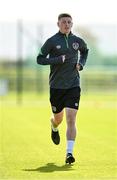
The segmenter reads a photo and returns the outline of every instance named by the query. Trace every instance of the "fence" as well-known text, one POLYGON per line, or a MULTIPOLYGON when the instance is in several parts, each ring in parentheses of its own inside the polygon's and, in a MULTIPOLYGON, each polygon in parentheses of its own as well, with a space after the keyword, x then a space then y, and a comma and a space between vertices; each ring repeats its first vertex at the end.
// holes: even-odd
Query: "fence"
MULTIPOLYGON (((108 70, 103 69, 96 71, 93 69, 87 68, 87 70, 85 70, 80 73, 81 81, 81 85, 83 90, 86 91, 104 91, 113 90, 113 91, 117 89, 117 72, 113 70, 108 70)), ((22 91, 25 92, 32 92, 39 93, 44 92, 48 90, 49 72, 49 67, 42 67, 37 65, 37 68, 34 69, 24 68, 22 73, 22 91)), ((8 71, 7 69, 6 72, 5 72, 4 68, 2 73, 2 70, 0 73, 0 78, 1 80, 4 79, 7 81, 8 85, 8 92, 13 92, 17 91, 17 78, 16 73, 14 68, 13 68, 8 71)))
MULTIPOLYGON (((47 37, 53 35, 56 31, 54 33, 54 25, 46 26, 39 24, 33 24, 20 21, 14 24, 0 24, 0 41, 1 39, 0 48, 0 80, 6 82, 7 82, 7 89, 8 93, 15 92, 20 94, 23 92, 32 92, 39 93, 47 91, 48 85, 49 67, 44 67, 36 65, 36 57, 40 47, 47 37), (2 56, 6 55, 6 57, 2 56)), ((115 40, 117 37, 117 25, 109 26, 97 26, 93 26, 82 27, 80 28, 76 26, 76 34, 79 33, 87 42, 90 49, 89 54, 89 59, 87 63, 87 67, 81 74, 81 85, 83 91, 113 91, 117 89, 117 73, 115 67, 117 63, 116 59, 117 57, 116 51, 117 45, 115 40), (109 52, 111 57, 106 53, 109 52), (108 69, 104 68, 108 65, 108 69), (101 69, 97 66, 100 65, 101 69)))

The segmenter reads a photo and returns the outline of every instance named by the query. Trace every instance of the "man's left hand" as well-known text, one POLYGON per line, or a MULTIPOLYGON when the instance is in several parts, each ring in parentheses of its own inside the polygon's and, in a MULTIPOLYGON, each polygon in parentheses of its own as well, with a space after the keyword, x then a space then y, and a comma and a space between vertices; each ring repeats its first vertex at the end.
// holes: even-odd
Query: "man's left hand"
POLYGON ((81 69, 80 64, 76 64, 76 67, 77 71, 81 71, 79 70, 81 69))

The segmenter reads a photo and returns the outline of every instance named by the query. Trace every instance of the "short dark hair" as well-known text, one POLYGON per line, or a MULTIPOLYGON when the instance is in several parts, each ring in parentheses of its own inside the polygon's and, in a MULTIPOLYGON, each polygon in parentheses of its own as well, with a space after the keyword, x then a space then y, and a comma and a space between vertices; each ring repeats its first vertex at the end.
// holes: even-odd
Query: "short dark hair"
POLYGON ((58 20, 59 20, 64 17, 70 17, 72 19, 71 15, 67 13, 61 13, 60 15, 59 13, 58 20))

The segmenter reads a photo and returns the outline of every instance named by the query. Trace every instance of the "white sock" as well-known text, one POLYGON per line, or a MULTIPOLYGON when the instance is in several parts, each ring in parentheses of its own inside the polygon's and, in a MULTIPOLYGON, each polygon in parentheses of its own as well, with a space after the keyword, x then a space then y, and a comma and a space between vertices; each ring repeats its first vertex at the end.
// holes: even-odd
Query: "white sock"
POLYGON ((51 121, 51 126, 53 131, 56 132, 58 131, 58 128, 53 126, 52 122, 51 121))
POLYGON ((59 131, 58 130, 58 128, 53 127, 53 124, 52 126, 52 130, 55 132, 59 131))
POLYGON ((74 144, 75 141, 73 140, 67 140, 67 153, 71 153, 72 155, 74 144))

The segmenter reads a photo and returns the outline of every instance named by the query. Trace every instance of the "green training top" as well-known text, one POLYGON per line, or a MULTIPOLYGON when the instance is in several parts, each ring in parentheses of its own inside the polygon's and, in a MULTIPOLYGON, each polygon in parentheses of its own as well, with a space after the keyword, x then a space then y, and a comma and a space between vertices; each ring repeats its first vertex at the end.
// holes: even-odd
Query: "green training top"
POLYGON ((68 36, 65 35, 60 32, 59 32, 47 40, 41 48, 41 49, 37 57, 37 63, 43 65, 50 65, 50 69, 49 82, 51 88, 62 89, 67 89, 75 87, 80 86, 80 78, 79 73, 76 68, 76 64, 79 63, 81 68, 79 69, 82 70, 84 65, 85 65, 88 53, 88 51, 87 46, 83 39, 80 38, 76 36, 70 32, 68 36), (63 63, 62 56, 63 55, 65 55, 65 60, 63 63))

